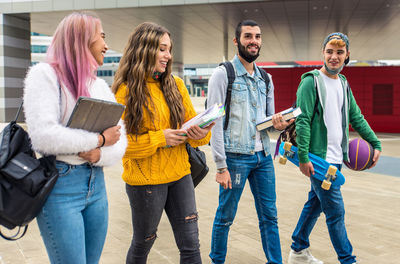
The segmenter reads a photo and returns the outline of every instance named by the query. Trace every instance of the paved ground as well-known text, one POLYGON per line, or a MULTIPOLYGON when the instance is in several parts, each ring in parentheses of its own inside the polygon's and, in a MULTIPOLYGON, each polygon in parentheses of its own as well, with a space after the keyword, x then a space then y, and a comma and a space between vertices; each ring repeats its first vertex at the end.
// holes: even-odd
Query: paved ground
MULTIPOLYGON (((346 182, 342 189, 346 208, 346 220, 347 230, 359 262, 365 264, 400 264, 400 177, 400 173, 395 170, 400 161, 400 134, 379 134, 384 150, 381 165, 373 171, 359 172, 345 170, 346 182)), ((124 184, 120 177, 122 169, 120 165, 105 169, 109 199, 110 215, 109 230, 101 261, 104 264, 123 264, 131 237, 130 208, 125 192, 124 184)), ((281 242, 284 262, 286 262, 291 241, 290 236, 295 226, 309 189, 309 180, 300 174, 297 168, 290 164, 283 166, 275 161, 277 184, 277 201, 281 242)), ((228 253, 226 264, 259 264, 267 262, 262 250, 258 228, 258 224, 252 195, 247 185, 241 200, 236 218, 230 232, 228 253)), ((213 219, 217 205, 218 187, 214 180, 215 170, 209 145, 201 148, 206 152, 210 171, 206 178, 196 189, 196 196, 199 215, 200 240, 203 263, 209 263, 210 239, 213 219)), ((35 221, 30 225, 27 235, 19 241, 11 242, 0 240, 0 255, 6 264, 43 264, 48 263, 46 252, 35 221)), ((150 254, 148 263, 179 263, 179 256, 167 218, 164 216, 159 227, 157 240, 150 254)), ((311 236, 311 249, 314 255, 328 264, 338 263, 335 253, 329 239, 324 217, 321 216, 311 236)), ((197 110, 202 110, 203 99, 193 98, 197 110)), ((271 139, 276 139, 278 134, 273 134, 271 139)))

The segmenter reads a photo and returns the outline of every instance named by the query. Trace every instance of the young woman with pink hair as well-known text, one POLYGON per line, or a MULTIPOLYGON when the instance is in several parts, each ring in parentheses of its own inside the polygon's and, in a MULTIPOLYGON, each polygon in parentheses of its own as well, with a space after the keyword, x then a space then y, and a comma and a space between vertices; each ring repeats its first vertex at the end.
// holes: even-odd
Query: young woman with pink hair
POLYGON ((104 40, 105 36, 100 20, 95 15, 86 13, 73 13, 63 19, 57 28, 47 54, 46 63, 40 63, 30 68, 25 80, 24 99, 24 108, 27 125, 33 148, 38 152, 45 155, 56 155, 59 178, 53 190, 37 218, 38 225, 51 263, 74 264, 93 264, 99 262, 107 231, 108 219, 108 205, 102 166, 111 166, 120 161, 125 151, 127 142, 123 122, 100 133, 65 127, 78 98, 84 96, 111 101, 115 101, 114 96, 105 81, 96 77, 95 72, 98 66, 103 64, 104 54, 108 48, 104 40))

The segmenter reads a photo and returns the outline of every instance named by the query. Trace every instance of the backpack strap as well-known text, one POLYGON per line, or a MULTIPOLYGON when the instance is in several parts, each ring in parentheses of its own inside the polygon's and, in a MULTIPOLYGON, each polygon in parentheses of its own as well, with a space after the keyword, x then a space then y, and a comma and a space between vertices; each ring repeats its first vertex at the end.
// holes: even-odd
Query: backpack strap
MULTIPOLYGON (((282 131, 278 137, 277 141, 274 156, 274 160, 279 153, 279 147, 282 140, 283 135, 287 132, 287 130, 291 129, 292 126, 296 124, 294 122, 293 124, 289 126, 282 131)), ((320 114, 318 109, 319 97, 319 96, 317 84, 315 81, 315 86, 314 86, 316 93, 316 99, 315 101, 313 114, 311 119, 311 123, 312 123, 315 117, 316 113, 320 114)), ((293 108, 297 107, 297 102, 295 101, 292 105, 293 108)))
POLYGON ((316 113, 320 114, 318 108, 319 99, 319 95, 318 90, 317 83, 315 80, 315 84, 316 98, 314 108, 313 114, 312 116, 311 123, 312 123, 315 117, 316 113))
POLYGON ((232 85, 235 79, 235 72, 232 64, 230 61, 226 61, 219 64, 220 66, 224 66, 227 72, 228 83, 227 88, 225 103, 225 113, 226 111, 225 118, 225 122, 223 128, 225 130, 227 129, 229 121, 230 111, 230 107, 232 91, 232 85))
POLYGON ((28 225, 23 226, 25 227, 18 226, 18 230, 17 233, 11 236, 9 236, 1 232, 1 229, 0 232, 0 236, 5 239, 9 241, 15 241, 21 238, 26 234, 28 227, 28 225), (21 228, 23 228, 22 232, 21 229, 21 228))
POLYGON ((265 105, 265 116, 268 116, 267 109, 268 109, 267 104, 268 99, 269 87, 270 80, 267 72, 263 69, 257 66, 256 66, 260 72, 262 80, 263 79, 265 83, 266 94, 265 97, 266 102, 265 105))
MULTIPOLYGON (((319 99, 319 95, 318 90, 316 82, 315 84, 316 98, 315 102, 314 109, 312 117, 311 122, 312 123, 315 117, 316 112, 317 113, 320 114, 318 108, 319 99)), ((294 108, 298 107, 297 106, 297 102, 295 100, 291 107, 294 108)))
POLYGON ((268 74, 264 69, 257 66, 256 66, 260 72, 261 75, 263 80, 264 80, 266 84, 267 94, 269 91, 269 87, 270 79, 268 74))
POLYGON ((20 105, 18 109, 15 117, 14 121, 16 124, 19 117, 21 111, 23 107, 23 100, 22 100, 20 105))
MULTIPOLYGON (((235 79, 236 78, 234 69, 232 64, 230 61, 226 61, 219 64, 220 66, 224 66, 227 72, 228 83, 227 88, 225 103, 225 113, 226 111, 225 117, 225 121, 223 129, 226 130, 228 126, 229 122, 230 111, 230 107, 232 91, 232 85, 235 79)), ((256 66, 259 70, 262 77, 266 85, 266 93, 268 96, 270 79, 266 71, 256 66)), ((266 110, 266 116, 267 114, 267 108, 266 110)), ((267 97, 266 95, 266 99, 267 101, 267 97)))
POLYGON ((266 116, 268 116, 267 109, 268 109, 267 104, 268 95, 270 88, 269 90, 270 84, 270 79, 268 73, 263 69, 257 66, 256 66, 258 69, 261 75, 263 80, 264 80, 266 87, 266 116))

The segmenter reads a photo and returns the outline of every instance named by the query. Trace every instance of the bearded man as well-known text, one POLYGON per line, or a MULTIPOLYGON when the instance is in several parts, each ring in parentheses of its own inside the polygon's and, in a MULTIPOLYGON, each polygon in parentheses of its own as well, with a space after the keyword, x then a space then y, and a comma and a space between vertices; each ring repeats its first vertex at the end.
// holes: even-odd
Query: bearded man
POLYGON ((267 130, 257 131, 255 126, 267 116, 273 115, 274 128, 282 130, 291 122, 281 121, 281 114, 274 115, 274 87, 271 76, 256 66, 255 61, 259 55, 262 41, 260 26, 253 20, 244 20, 237 25, 233 43, 238 47, 238 52, 230 63, 234 70, 234 79, 231 89, 231 94, 227 94, 228 86, 228 70, 226 63, 216 68, 209 80, 208 106, 217 103, 224 103, 229 96, 227 103, 230 109, 222 120, 217 121, 212 131, 211 145, 214 160, 217 168, 216 181, 220 184, 219 203, 213 225, 210 257, 213 263, 224 263, 226 258, 228 234, 237 212, 238 204, 246 182, 248 180, 254 197, 259 223, 262 244, 268 263, 282 263, 281 251, 277 220, 275 181, 275 174, 270 149, 270 139, 267 130), (230 122, 225 122, 227 118, 230 122))

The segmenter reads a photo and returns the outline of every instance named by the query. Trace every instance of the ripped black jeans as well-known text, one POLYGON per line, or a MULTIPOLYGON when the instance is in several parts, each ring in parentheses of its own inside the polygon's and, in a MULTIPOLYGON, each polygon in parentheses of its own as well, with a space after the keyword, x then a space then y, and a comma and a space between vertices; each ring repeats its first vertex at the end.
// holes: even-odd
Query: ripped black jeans
POLYGON ((202 263, 200 253, 200 249, 198 227, 198 217, 196 208, 194 188, 191 176, 188 175, 177 181, 165 184, 156 185, 136 186, 126 185, 126 191, 129 198, 132 212, 133 238, 127 256, 126 264, 142 264, 146 263, 149 252, 157 237, 157 230, 164 208, 168 217, 174 233, 176 243, 180 252, 180 264, 193 264, 202 263))

